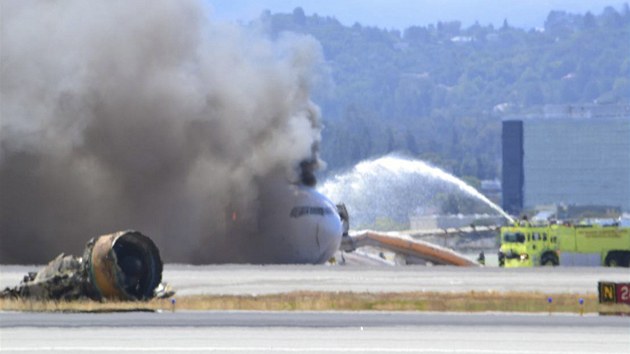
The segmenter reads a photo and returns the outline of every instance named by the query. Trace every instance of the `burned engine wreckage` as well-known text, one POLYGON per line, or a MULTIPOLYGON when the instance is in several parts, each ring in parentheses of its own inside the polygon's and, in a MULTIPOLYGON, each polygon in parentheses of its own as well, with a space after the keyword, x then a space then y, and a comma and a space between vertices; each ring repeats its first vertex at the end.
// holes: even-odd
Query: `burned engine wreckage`
POLYGON ((80 299, 130 301, 169 297, 175 293, 168 285, 161 283, 163 266, 158 249, 151 239, 137 231, 127 230, 97 237, 88 241, 82 257, 61 254, 39 271, 28 273, 19 285, 13 288, 7 288, 0 293, 0 298, 18 298, 44 300, 75 300, 80 299))

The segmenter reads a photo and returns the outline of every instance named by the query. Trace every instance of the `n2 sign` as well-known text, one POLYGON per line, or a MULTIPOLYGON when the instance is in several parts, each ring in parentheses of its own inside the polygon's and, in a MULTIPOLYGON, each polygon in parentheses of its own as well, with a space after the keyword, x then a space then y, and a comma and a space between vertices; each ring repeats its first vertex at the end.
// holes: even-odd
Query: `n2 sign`
POLYGON ((599 303, 623 303, 630 304, 630 283, 599 282, 598 286, 599 294, 599 303))

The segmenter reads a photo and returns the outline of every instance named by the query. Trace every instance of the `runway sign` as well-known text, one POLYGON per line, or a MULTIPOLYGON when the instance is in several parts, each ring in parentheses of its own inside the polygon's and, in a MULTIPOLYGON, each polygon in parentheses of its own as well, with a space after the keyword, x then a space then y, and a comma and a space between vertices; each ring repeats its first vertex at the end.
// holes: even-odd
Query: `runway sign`
POLYGON ((630 305, 630 283, 598 282, 599 298, 599 303, 625 303, 630 305))

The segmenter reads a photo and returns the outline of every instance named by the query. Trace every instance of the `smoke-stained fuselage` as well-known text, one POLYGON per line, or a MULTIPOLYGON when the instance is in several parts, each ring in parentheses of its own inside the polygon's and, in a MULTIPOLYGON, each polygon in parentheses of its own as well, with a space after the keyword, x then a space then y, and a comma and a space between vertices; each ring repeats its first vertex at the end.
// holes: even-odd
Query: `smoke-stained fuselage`
MULTIPOLYGON (((248 258, 242 259, 244 263, 281 264, 318 264, 323 263, 330 259, 339 248, 342 235, 342 223, 334 203, 313 188, 299 184, 277 185, 262 192, 257 217, 257 226, 254 234, 249 237, 247 248, 254 251, 246 252, 248 258)), ((232 222, 237 225, 239 221, 236 216, 232 222)))

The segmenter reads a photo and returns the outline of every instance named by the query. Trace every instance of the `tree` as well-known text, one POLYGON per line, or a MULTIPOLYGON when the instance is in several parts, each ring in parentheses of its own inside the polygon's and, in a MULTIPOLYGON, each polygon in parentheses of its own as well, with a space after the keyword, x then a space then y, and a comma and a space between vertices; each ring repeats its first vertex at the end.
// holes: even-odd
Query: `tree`
POLYGON ((326 128, 323 133, 322 155, 331 170, 351 165, 366 157, 402 149, 461 175, 466 172, 481 178, 495 178, 500 171, 500 121, 505 114, 533 111, 546 104, 570 104, 630 101, 630 40, 630 8, 626 5, 619 11, 609 7, 597 16, 590 12, 580 15, 559 11, 551 11, 545 20, 545 31, 525 30, 510 26, 507 18, 502 27, 474 25, 464 29, 458 21, 408 27, 401 36, 399 32, 356 24, 348 28, 332 17, 306 16, 300 7, 288 14, 268 14, 264 20, 273 38, 283 31, 299 31, 313 36, 321 43, 331 84, 326 87, 315 87, 312 97, 321 109, 326 128), (471 36, 474 41, 454 43, 450 40, 455 36, 471 36))
POLYGON ((293 22, 299 26, 304 26, 306 23, 306 17, 304 11, 301 7, 296 7, 293 11, 293 22))
POLYGON ((591 30, 597 27, 595 16, 589 11, 584 15, 582 28, 586 30, 591 30))
POLYGON ((417 144, 415 136, 410 132, 407 132, 405 140, 406 142, 406 148, 412 156, 416 156, 419 154, 419 150, 417 144))

